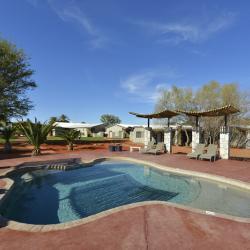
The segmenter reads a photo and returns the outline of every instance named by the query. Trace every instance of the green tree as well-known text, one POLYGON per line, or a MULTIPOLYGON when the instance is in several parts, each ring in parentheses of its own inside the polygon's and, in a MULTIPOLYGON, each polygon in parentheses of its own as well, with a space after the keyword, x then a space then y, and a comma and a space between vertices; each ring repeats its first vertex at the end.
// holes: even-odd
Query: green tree
POLYGON ((23 50, 17 48, 16 46, 5 40, 0 40, 0 97, 0 119, 4 121, 8 121, 11 117, 19 117, 27 115, 28 112, 33 106, 29 98, 27 98, 26 93, 27 91, 36 87, 36 82, 30 78, 33 76, 34 71, 30 67, 27 56, 24 54, 23 50))
POLYGON ((61 116, 57 118, 57 121, 60 122, 67 122, 67 124, 70 120, 68 116, 64 114, 61 115, 61 116))
MULTIPOLYGON (((195 98, 193 90, 190 88, 181 88, 176 86, 172 86, 172 88, 168 89, 163 89, 160 91, 160 95, 156 103, 155 110, 157 113, 166 109, 173 110, 194 110, 196 107, 195 98)), ((190 144, 191 140, 188 133, 187 129, 181 125, 194 125, 194 121, 193 118, 184 116, 177 116, 171 119, 172 123, 178 124, 176 131, 175 130, 174 140, 179 146, 181 143, 181 132, 184 131, 186 135, 187 139, 186 143, 187 147, 190 144)), ((164 125, 168 124, 166 119, 161 119, 157 122, 164 125)))
POLYGON ((7 153, 11 153, 12 149, 12 144, 11 146, 10 140, 13 135, 15 131, 15 127, 13 126, 8 125, 4 125, 2 128, 2 137, 5 141, 4 146, 4 152, 7 153))
POLYGON ((121 123, 121 121, 119 117, 111 114, 103 114, 100 119, 100 120, 103 124, 107 126, 114 125, 120 123, 121 123))
MULTIPOLYGON (((197 105, 199 110, 207 110, 216 108, 231 104, 240 110, 240 113, 235 114, 230 116, 228 122, 230 124, 235 124, 237 120, 245 116, 249 111, 249 95, 240 91, 238 84, 234 83, 222 84, 216 81, 212 81, 207 84, 203 85, 197 92, 195 97, 197 105)), ((220 127, 224 125, 224 117, 205 117, 201 119, 201 125, 204 131, 204 138, 207 143, 214 143, 218 142, 220 131, 219 132, 220 127)), ((233 133, 231 138, 235 137, 233 133)))
POLYGON ((78 139, 80 135, 80 131, 73 129, 66 129, 62 131, 59 135, 61 137, 65 140, 66 140, 67 144, 68 144, 67 146, 69 151, 73 151, 74 147, 74 143, 76 139, 78 139))
MULTIPOLYGON (((249 94, 242 92, 237 84, 235 83, 222 84, 216 81, 212 81, 202 86, 197 90, 195 91, 191 89, 179 88, 175 86, 168 90, 162 90, 159 98, 156 103, 156 111, 161 111, 165 109, 180 110, 189 110, 187 111, 197 110, 202 111, 221 107, 230 104, 238 108, 241 112, 237 114, 230 116, 229 123, 234 124, 244 117, 250 113, 250 99, 249 94)), ((219 138, 219 132, 220 126, 222 126, 224 121, 224 117, 205 117, 200 119, 200 124, 204 131, 204 138, 207 143, 216 143, 219 138)), ((184 124, 189 124, 193 126, 195 123, 194 118, 186 116, 179 116, 174 120, 178 122, 180 121, 184 124)))
POLYGON ((55 123, 53 122, 57 122, 58 118, 57 120, 57 117, 53 116, 49 118, 49 121, 55 123))
POLYGON ((41 154, 41 148, 40 150, 41 144, 45 143, 46 140, 48 135, 54 127, 53 122, 45 123, 43 124, 39 122, 36 119, 34 123, 29 120, 26 120, 28 121, 24 123, 20 122, 19 125, 19 127, 23 134, 25 135, 28 140, 28 141, 34 148, 32 152, 32 156, 37 156, 41 154))

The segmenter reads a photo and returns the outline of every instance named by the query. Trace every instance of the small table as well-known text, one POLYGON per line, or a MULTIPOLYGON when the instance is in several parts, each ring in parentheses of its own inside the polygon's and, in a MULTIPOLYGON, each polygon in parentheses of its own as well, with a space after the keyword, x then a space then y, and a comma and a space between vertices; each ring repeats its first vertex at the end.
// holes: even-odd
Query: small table
POLYGON ((141 147, 137 146, 130 146, 130 152, 137 151, 137 150, 140 151, 141 149, 141 147))

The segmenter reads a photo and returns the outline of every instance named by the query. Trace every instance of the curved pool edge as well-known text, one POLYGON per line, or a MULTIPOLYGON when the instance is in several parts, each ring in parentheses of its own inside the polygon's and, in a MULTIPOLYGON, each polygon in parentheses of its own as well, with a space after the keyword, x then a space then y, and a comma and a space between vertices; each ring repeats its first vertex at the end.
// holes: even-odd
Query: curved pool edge
MULTIPOLYGON (((40 225, 23 223, 11 220, 0 215, 0 224, 5 224, 4 228, 21 231, 36 232, 46 232, 66 229, 89 223, 94 221, 105 217, 118 212, 133 208, 154 205, 164 205, 183 210, 191 212, 215 217, 234 221, 242 223, 250 223, 250 218, 239 217, 208 211, 179 204, 162 201, 145 201, 121 206, 104 211, 78 220, 62 223, 56 224, 40 225)), ((96 163, 107 160, 116 160, 127 161, 152 167, 168 172, 177 174, 190 176, 202 178, 208 180, 222 183, 243 189, 246 189, 250 191, 250 183, 245 182, 221 176, 204 173, 200 172, 169 167, 156 163, 132 158, 128 157, 118 157, 101 157, 86 161, 80 160, 84 167, 90 166, 96 163)), ((2 180, 7 180, 6 191, 4 195, 0 199, 0 203, 9 195, 14 183, 10 178, 5 178, 2 180)), ((8 173, 17 171, 14 169, 10 169, 8 173)), ((1 176, 5 176, 5 173, 0 175, 1 176)))
POLYGON ((150 161, 146 161, 132 158, 128 157, 98 157, 100 158, 95 158, 90 161, 82 161, 82 164, 86 166, 90 166, 95 163, 105 160, 118 160, 134 162, 134 163, 146 165, 150 167, 152 167, 165 171, 177 174, 189 176, 197 177, 212 181, 221 182, 225 183, 226 184, 240 188, 249 190, 250 192, 250 183, 230 178, 222 176, 201 172, 190 170, 186 170, 178 168, 170 167, 156 163, 150 161))

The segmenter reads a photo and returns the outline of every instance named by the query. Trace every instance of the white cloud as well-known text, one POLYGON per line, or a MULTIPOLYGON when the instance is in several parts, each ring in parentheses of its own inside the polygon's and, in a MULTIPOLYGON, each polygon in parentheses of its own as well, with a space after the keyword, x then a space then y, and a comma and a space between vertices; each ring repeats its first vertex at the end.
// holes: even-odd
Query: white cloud
POLYGON ((73 1, 67 2, 55 0, 47 0, 49 5, 59 18, 65 22, 71 22, 76 24, 80 26, 89 37, 89 41, 92 48, 101 48, 105 46, 108 40, 96 27, 90 19, 82 9, 73 1))
POLYGON ((66 7, 61 10, 56 10, 56 12, 60 18, 64 21, 74 21, 78 23, 87 33, 94 36, 98 34, 97 33, 94 26, 93 25, 87 17, 81 10, 79 7, 75 6, 68 6, 70 7, 66 7))
POLYGON ((159 98, 161 90, 171 87, 168 83, 179 77, 174 70, 166 69, 168 70, 163 70, 147 71, 140 73, 134 74, 129 76, 123 80, 120 81, 120 85, 123 90, 126 91, 129 96, 132 100, 136 102, 151 103, 155 103, 158 98, 159 98))
POLYGON ((231 12, 227 12, 214 17, 207 21, 199 20, 191 22, 172 22, 164 23, 141 21, 143 22, 135 22, 139 25, 150 31, 152 33, 159 36, 158 42, 165 43, 180 44, 178 43, 187 41, 193 43, 201 42, 208 39, 217 33, 221 32, 229 27, 234 23, 236 15, 231 12))
POLYGON ((128 77, 126 80, 122 81, 121 82, 121 86, 129 93, 134 94, 140 91, 150 84, 151 80, 152 82, 153 75, 151 72, 147 72, 147 73, 140 74, 136 74, 128 77))

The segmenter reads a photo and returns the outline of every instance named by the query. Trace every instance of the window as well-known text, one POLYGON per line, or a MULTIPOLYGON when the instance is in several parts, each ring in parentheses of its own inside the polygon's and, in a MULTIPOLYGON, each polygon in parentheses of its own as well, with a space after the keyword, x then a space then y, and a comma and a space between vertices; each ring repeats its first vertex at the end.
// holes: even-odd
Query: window
POLYGON ((142 138, 143 136, 143 132, 141 131, 136 131, 136 138, 142 138))

